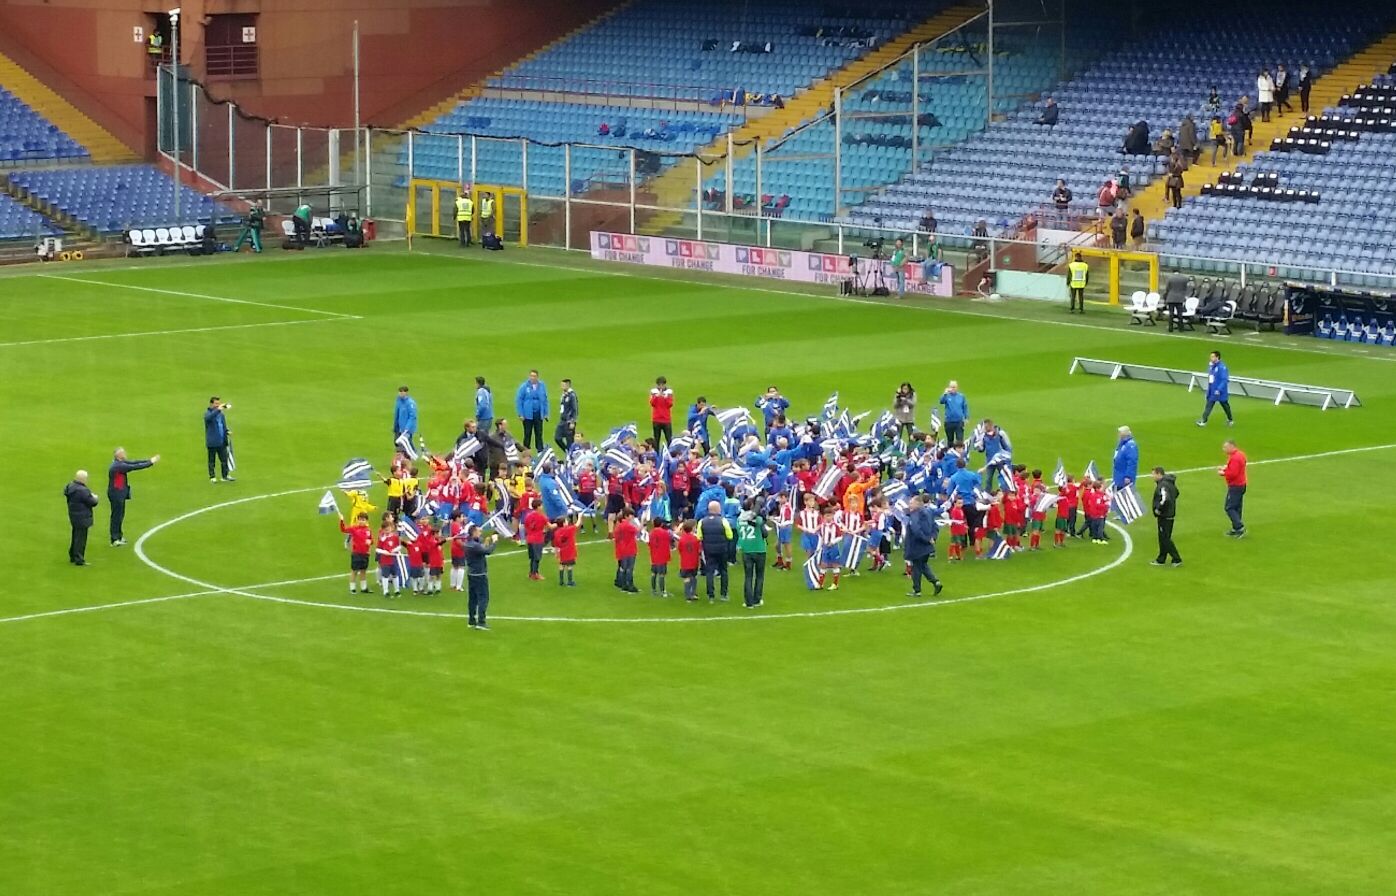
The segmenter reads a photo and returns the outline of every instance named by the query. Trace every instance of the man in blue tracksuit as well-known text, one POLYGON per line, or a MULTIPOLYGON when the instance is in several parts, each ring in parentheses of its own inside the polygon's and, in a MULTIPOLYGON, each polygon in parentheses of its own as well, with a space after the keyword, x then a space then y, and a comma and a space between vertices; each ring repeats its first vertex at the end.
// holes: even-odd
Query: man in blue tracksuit
POLYGON ((473 525, 468 528, 467 539, 464 546, 467 573, 468 595, 468 619, 470 627, 481 630, 488 630, 487 619, 487 610, 490 597, 487 564, 487 558, 495 549, 498 539, 496 534, 484 536, 479 525, 473 525))
POLYGON ((939 595, 943 589, 943 585, 930 568, 929 560, 935 553, 935 543, 938 533, 938 525, 934 514, 923 496, 917 494, 911 500, 906 519, 906 528, 903 546, 905 562, 909 565, 913 588, 907 596, 920 599, 923 578, 932 582, 934 595, 939 595))
POLYGON ((1211 351, 1210 356, 1205 407, 1202 415, 1196 425, 1200 427, 1205 426, 1215 405, 1220 404, 1227 418, 1228 426, 1234 426, 1234 419, 1229 403, 1229 369, 1222 360, 1220 351, 1211 351))
POLYGON ((686 422, 686 429, 695 435, 701 444, 705 456, 711 449, 711 439, 709 431, 709 422, 716 417, 715 411, 707 402, 705 397, 699 396, 694 403, 688 410, 686 422))
POLYGON ((765 438, 769 441, 772 428, 777 417, 785 415, 791 403, 779 391, 775 385, 770 385, 763 396, 756 399, 755 406, 763 412, 765 438))
POLYGON ((944 407, 944 429, 946 443, 951 445, 964 440, 964 427, 969 415, 969 410, 967 400, 959 390, 957 381, 951 380, 938 402, 944 407))
POLYGON ((125 546, 123 527, 126 501, 132 496, 128 473, 151 467, 159 461, 160 457, 157 453, 147 460, 132 460, 128 459, 124 448, 116 448, 108 474, 108 499, 111 513, 110 526, 111 546, 125 546))
POLYGON ((230 471, 230 435, 225 416, 224 411, 231 408, 230 404, 224 404, 218 396, 212 396, 204 416, 207 456, 207 469, 210 482, 215 482, 215 460, 218 461, 222 478, 226 481, 233 481, 230 471))
POLYGON ((1137 477, 1139 457, 1138 447, 1129 426, 1120 426, 1119 431, 1119 440, 1113 457, 1112 470, 1112 478, 1114 486, 1117 490, 1133 485, 1137 477))
POLYGON ((418 413, 416 401, 409 394, 409 387, 405 385, 399 387, 398 394, 394 406, 393 429, 395 443, 404 433, 408 434, 409 441, 416 439, 418 427, 418 413))
POLYGON ((543 424, 549 417, 549 399, 546 385, 540 381, 538 370, 529 370, 527 378, 517 389, 515 402, 516 412, 522 423, 524 445, 540 452, 544 447, 543 424))
POLYGON ((492 391, 483 376, 477 376, 475 379, 477 386, 475 394, 475 415, 479 432, 488 433, 492 427, 494 416, 492 391))

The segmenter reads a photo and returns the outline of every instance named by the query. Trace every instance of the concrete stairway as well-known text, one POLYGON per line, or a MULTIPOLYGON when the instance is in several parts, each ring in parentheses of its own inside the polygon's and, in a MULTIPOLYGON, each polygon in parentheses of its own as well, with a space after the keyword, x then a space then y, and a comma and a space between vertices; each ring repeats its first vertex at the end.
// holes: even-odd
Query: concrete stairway
POLYGON ((61 129, 89 151, 92 161, 102 163, 132 162, 136 160, 136 154, 86 115, 7 56, 0 54, 0 84, 17 97, 61 129))

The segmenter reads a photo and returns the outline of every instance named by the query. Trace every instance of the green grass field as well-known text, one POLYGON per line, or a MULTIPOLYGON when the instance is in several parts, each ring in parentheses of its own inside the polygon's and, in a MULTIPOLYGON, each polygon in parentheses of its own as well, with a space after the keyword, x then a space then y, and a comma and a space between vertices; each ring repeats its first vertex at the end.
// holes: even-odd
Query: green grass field
POLYGON ((1277 336, 1180 337, 1130 331, 1120 313, 949 301, 881 305, 598 264, 552 253, 410 254, 383 249, 202 263, 56 266, 0 276, 0 378, 4 410, 0 460, 8 573, 0 582, 0 894, 34 894, 933 894, 1388 894, 1396 877, 1396 583, 1383 538, 1394 498, 1396 359, 1277 336), (837 593, 806 594, 794 574, 771 572, 762 610, 616 593, 608 546, 583 546, 576 590, 526 581, 519 555, 493 560, 493 632, 467 629, 462 595, 396 601, 347 594, 342 537, 314 505, 350 455, 386 460, 395 387, 410 382, 429 443, 447 445, 470 410, 474 375, 488 376, 503 407, 529 367, 576 382, 586 434, 645 417, 648 385, 664 373, 684 404, 702 392, 719 405, 746 404, 771 381, 808 412, 836 388, 852 410, 886 407, 896 383, 910 378, 928 404, 950 377, 961 381, 975 414, 1001 420, 1029 465, 1108 463, 1118 424, 1134 426, 1142 463, 1180 470, 1179 569, 1151 567, 1154 531, 1146 519, 1106 547, 1081 543, 1000 563, 936 564, 947 584, 942 603, 908 606, 900 574, 854 578, 837 593), (1180 388, 1066 375, 1073 354, 1201 370, 1211 346, 1222 345, 1234 374, 1356 388, 1364 408, 1329 412, 1236 399, 1237 428, 1194 428, 1201 398, 1180 388), (125 549, 107 547, 101 506, 84 570, 68 565, 61 488, 79 466, 91 470, 97 492, 114 446, 164 461, 134 476, 125 549), (209 484, 200 415, 213 393, 232 401, 239 482, 209 484), (1225 538, 1220 442, 1231 433, 1252 458, 1247 540, 1225 538))

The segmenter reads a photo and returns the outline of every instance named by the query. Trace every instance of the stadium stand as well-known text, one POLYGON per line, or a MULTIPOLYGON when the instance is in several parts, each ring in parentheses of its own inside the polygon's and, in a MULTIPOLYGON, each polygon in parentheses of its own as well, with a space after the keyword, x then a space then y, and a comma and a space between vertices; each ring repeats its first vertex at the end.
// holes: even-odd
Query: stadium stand
POLYGON ((42 215, 5 194, 0 193, 0 239, 15 239, 35 237, 41 235, 60 235, 63 231, 42 215))
POLYGON ((73 160, 88 158, 87 150, 56 126, 45 119, 7 89, 0 87, 0 165, 47 160, 73 160))
POLYGON ((180 211, 175 215, 172 178, 151 166, 125 165, 18 171, 9 176, 10 183, 25 193, 105 235, 119 233, 135 226, 155 226, 189 222, 208 222, 216 217, 217 223, 234 223, 239 219, 235 212, 186 186, 181 186, 180 211))
POLYGON ((1037 107, 1024 107, 957 148, 941 154, 864 205, 847 214, 842 220, 869 228, 912 229, 923 208, 934 207, 942 232, 967 233, 980 218, 1002 227, 1011 227, 1027 214, 1040 211, 1047 202, 1056 179, 1064 178, 1076 194, 1069 210, 1073 217, 1088 217, 1095 207, 1095 189, 1127 163, 1136 190, 1163 170, 1158 156, 1122 156, 1120 150, 1127 127, 1137 120, 1148 121, 1154 138, 1165 128, 1175 129, 1186 113, 1199 113, 1209 85, 1215 84, 1227 100, 1255 92, 1256 60, 1309 61, 1315 72, 1324 72, 1379 34, 1389 15, 1367 10, 1327 21, 1279 13, 1242 21, 1220 11, 1210 20, 1165 25, 1127 48, 1115 51, 1074 79, 1050 90, 1062 108, 1060 123, 1049 130, 1036 124, 1037 107))

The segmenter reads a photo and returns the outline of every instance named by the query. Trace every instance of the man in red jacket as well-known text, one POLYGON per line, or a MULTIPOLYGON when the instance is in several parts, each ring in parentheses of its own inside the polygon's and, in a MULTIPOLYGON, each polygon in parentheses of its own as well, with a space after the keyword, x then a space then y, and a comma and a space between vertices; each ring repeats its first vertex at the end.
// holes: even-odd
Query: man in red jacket
POLYGON ((657 449, 672 440, 672 409, 674 402, 673 391, 667 387, 667 377, 661 376, 655 380, 655 387, 650 390, 649 404, 650 402, 654 444, 657 449))
POLYGON ((1227 532, 1228 536, 1239 539, 1245 536, 1246 530, 1242 516, 1243 499, 1247 489, 1247 478, 1246 474, 1247 458, 1234 441, 1228 440, 1223 444, 1223 449, 1227 456, 1226 464, 1218 468, 1218 474, 1222 476, 1227 486, 1227 491, 1224 508, 1231 522, 1231 529, 1227 532))

